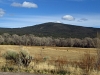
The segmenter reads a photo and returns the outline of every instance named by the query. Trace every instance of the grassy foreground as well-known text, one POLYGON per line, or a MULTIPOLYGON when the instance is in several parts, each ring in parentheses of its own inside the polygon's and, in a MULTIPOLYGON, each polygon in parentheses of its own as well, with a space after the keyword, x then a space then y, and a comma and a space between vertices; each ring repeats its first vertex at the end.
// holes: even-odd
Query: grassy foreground
POLYGON ((23 46, 7 45, 0 45, 0 71, 13 72, 18 72, 18 71, 22 72, 37 73, 47 74, 62 75, 100 75, 100 74, 99 70, 95 69, 94 65, 96 60, 96 57, 97 53, 96 48, 79 48, 63 47, 54 47, 38 46, 23 46), (24 50, 29 52, 31 56, 33 56, 34 59, 32 61, 29 65, 28 67, 19 66, 14 64, 13 62, 5 60, 3 56, 2 55, 7 51, 9 50, 19 52, 20 50, 24 50))

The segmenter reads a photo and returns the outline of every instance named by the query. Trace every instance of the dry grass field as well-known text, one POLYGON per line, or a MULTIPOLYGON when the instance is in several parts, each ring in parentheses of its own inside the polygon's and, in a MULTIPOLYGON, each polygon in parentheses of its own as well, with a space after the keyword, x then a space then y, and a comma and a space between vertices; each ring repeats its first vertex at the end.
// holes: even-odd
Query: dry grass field
MULTIPOLYGON (((55 60, 59 58, 65 58, 63 59, 69 61, 79 61, 85 53, 90 53, 91 56, 96 56, 97 54, 97 49, 95 48, 82 48, 66 47, 55 47, 39 46, 24 46, 8 45, 0 45, 0 63, 1 67, 3 65, 5 65, 6 60, 2 57, 2 53, 3 55, 6 51, 10 50, 18 52, 21 50, 24 50, 29 52, 31 56, 32 54, 33 58, 37 56, 37 57, 41 56, 39 57, 46 57, 50 60, 55 60)), ((71 65, 69 66, 68 64, 66 70, 67 68, 68 73, 65 75, 83 75, 82 72, 83 74, 82 68, 81 70, 78 66, 77 68, 71 65), (70 74, 67 74, 69 73, 70 71, 70 74)), ((38 64, 35 66, 35 69, 43 69, 41 70, 45 69, 50 70, 55 69, 55 68, 54 64, 48 64, 47 62, 43 62, 38 64)), ((91 72, 88 73, 91 73, 87 75, 100 75, 100 72, 98 72, 95 70, 91 72)), ((31 69, 33 68, 35 63, 33 62, 30 63, 31 66, 32 67, 27 70, 31 73, 35 72, 31 69)), ((62 60, 59 59, 60 62, 60 67, 58 68, 62 69, 66 67, 61 67, 61 66, 65 66, 67 65, 62 65, 62 61, 62 60)), ((24 70, 26 71, 25 67, 24 70)), ((39 73, 41 72, 40 70, 39 73)), ((22 72, 24 72, 23 70, 22 72)), ((58 61, 57 62, 58 64, 58 61)), ((65 63, 64 61, 63 62, 65 63)))
POLYGON ((14 50, 18 52, 18 51, 23 50, 27 50, 32 56, 41 54, 41 55, 55 58, 60 56, 61 57, 67 57, 69 61, 70 60, 77 60, 83 55, 85 54, 83 53, 90 52, 90 54, 95 55, 96 55, 96 50, 98 49, 94 48, 80 48, 66 47, 51 47, 41 46, 43 47, 39 46, 22 46, 8 45, 0 45, 0 54, 1 54, 8 50, 14 50))

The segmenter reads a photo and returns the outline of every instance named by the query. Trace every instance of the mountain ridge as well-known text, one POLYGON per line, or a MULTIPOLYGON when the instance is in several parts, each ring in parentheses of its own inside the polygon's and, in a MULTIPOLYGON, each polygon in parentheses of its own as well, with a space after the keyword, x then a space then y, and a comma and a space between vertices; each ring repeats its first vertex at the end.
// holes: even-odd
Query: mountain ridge
POLYGON ((69 37, 74 38, 80 38, 89 37, 93 38, 96 37, 97 33, 97 31, 100 31, 100 28, 86 27, 73 25, 67 24, 59 23, 47 22, 49 23, 44 23, 36 25, 30 26, 19 28, 0 28, 0 34, 7 33, 12 34, 25 35, 26 33, 26 35, 30 34, 34 34, 35 36, 46 37, 62 38, 71 38, 69 37))

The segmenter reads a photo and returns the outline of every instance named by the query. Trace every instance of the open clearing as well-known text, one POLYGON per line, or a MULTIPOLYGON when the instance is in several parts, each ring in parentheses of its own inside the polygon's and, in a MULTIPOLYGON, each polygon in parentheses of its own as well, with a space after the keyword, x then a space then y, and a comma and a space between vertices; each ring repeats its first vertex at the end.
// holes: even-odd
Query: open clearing
MULTIPOLYGON (((83 48, 67 47, 55 47, 39 46, 26 46, 10 45, 0 45, 0 66, 2 69, 3 65, 6 65, 6 61, 3 57, 2 59, 3 52, 4 54, 5 52, 10 50, 18 52, 20 52, 20 50, 24 50, 29 52, 33 57, 34 59, 34 57, 38 57, 38 55, 41 59, 41 57, 45 57, 49 58, 49 60, 54 60, 60 58, 58 57, 62 58, 66 61, 66 60, 72 61, 76 61, 80 60, 85 53, 89 52, 92 56, 97 55, 97 49, 95 48, 83 48)), ((22 72, 22 73, 19 73, 18 71, 14 70, 16 72, 18 73, 10 73, 11 71, 4 72, 0 72, 0 75, 34 75, 32 74, 36 75, 33 73, 38 73, 34 71, 41 70, 41 72, 44 72, 44 70, 54 70, 52 69, 56 70, 56 68, 59 68, 59 64, 58 66, 55 66, 56 62, 49 61, 47 60, 46 62, 41 62, 41 61, 38 63, 34 63, 37 61, 32 61, 29 66, 28 69, 29 71, 28 73, 24 73, 23 72, 27 72, 26 71, 27 68, 24 68, 24 67, 20 69, 20 72, 22 72), (29 73, 31 74, 28 74, 29 73)), ((84 73, 82 69, 81 68, 77 68, 77 70, 75 66, 72 66, 71 62, 69 66, 67 63, 68 62, 64 62, 66 63, 65 66, 65 68, 63 64, 63 67, 69 72, 73 75, 74 75, 74 71, 76 75, 82 75, 84 73)), ((15 69, 19 67, 11 64, 8 65, 12 65, 15 69)), ((95 73, 93 72, 94 73, 93 75, 100 75, 100 73, 97 74, 95 71, 95 73)), ((59 61, 59 63, 62 62, 63 61, 61 58, 61 61, 59 61)), ((89 75, 92 75, 92 71, 91 70, 91 74, 89 75)))
POLYGON ((98 49, 94 48, 81 48, 67 47, 53 47, 39 46, 23 46, 9 45, 0 45, 0 54, 2 55, 5 51, 10 50, 14 50, 19 52, 21 50, 28 50, 28 51, 33 57, 37 55, 41 55, 45 57, 49 57, 54 59, 55 58, 56 60, 56 57, 65 57, 69 60, 78 60, 82 55, 83 57, 84 53, 89 52, 91 53, 89 54, 96 55, 96 50, 98 49))

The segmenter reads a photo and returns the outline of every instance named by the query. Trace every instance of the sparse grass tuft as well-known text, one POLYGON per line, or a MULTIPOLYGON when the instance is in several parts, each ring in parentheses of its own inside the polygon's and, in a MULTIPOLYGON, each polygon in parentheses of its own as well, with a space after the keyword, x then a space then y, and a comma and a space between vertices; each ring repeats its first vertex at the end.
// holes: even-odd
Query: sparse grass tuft
MULTIPOLYGON (((69 48, 60 47, 56 49, 55 47, 46 47, 42 50, 42 54, 40 53, 41 51, 41 47, 26 47, 22 48, 25 50, 20 50, 20 47, 18 51, 18 47, 16 47, 17 49, 16 51, 15 47, 13 51, 13 46, 10 46, 11 50, 8 51, 6 50, 0 53, 3 53, 3 57, 6 59, 6 63, 4 63, 4 60, 3 63, 5 64, 1 64, 2 62, 0 62, 0 67, 0 71, 9 72, 19 72, 17 71, 23 72, 34 73, 45 74, 62 75, 100 75, 100 73, 96 68, 95 70, 96 60, 96 56, 95 58, 96 53, 95 50, 88 48, 90 49, 73 48, 69 48), (91 51, 89 52, 85 52, 85 53, 83 52, 87 50, 91 51), (18 64, 20 63, 18 63, 20 60, 21 64, 19 66, 18 64), (34 54, 34 60, 32 57, 34 54), (68 49, 68 52, 67 50, 68 49), (76 50, 77 49, 79 50, 76 50), (76 60, 73 60, 74 59, 76 60)), ((1 58, 0 61, 2 61, 1 58)), ((7 47, 6 48, 7 50, 7 47)))

